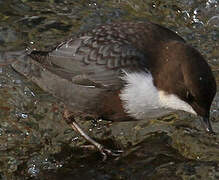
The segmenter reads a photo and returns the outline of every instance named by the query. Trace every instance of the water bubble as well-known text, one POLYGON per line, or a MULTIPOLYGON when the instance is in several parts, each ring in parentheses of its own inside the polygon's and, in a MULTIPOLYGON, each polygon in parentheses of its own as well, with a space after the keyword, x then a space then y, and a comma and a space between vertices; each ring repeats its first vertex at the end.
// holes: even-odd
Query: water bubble
POLYGON ((32 164, 30 168, 28 170, 28 174, 32 175, 31 176, 31 177, 35 177, 38 176, 39 172, 40 173, 39 167, 38 169, 35 164, 32 164))
POLYGON ((83 164, 81 164, 80 167, 83 168, 86 166, 83 164))
POLYGON ((21 113, 21 117, 24 119, 28 117, 28 115, 23 113, 21 113))
POLYGON ((34 92, 30 91, 32 92, 30 92, 32 96, 35 96, 34 92))
POLYGON ((196 15, 201 11, 197 8, 196 8, 193 13, 196 15))
POLYGON ((20 118, 26 119, 28 116, 27 114, 20 112, 16 112, 15 115, 20 118))
POLYGON ((96 120, 99 122, 100 122, 104 121, 101 119, 96 120))
POLYGON ((72 142, 76 141, 80 138, 77 136, 73 138, 72 137, 72 142))
POLYGON ((208 0, 206 3, 207 8, 208 7, 213 4, 217 4, 217 0, 208 0))
POLYGON ((97 130, 101 130, 102 128, 101 127, 97 127, 97 130))

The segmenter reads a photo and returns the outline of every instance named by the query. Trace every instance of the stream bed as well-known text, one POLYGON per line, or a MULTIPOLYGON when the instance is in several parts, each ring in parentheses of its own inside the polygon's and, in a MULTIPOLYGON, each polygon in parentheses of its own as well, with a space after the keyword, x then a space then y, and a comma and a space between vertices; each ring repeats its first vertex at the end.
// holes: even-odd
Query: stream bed
MULTIPOLYGON (((219 180, 219 96, 216 95, 211 111, 211 118, 213 129, 217 134, 213 136, 205 133, 200 125, 199 118, 183 112, 178 112, 155 120, 134 122, 119 122, 113 123, 102 120, 83 121, 79 117, 77 121, 89 135, 106 146, 115 149, 121 149, 125 152, 118 157, 110 158, 103 162, 101 154, 95 150, 83 148, 87 144, 84 139, 75 132, 64 122, 62 115, 64 104, 38 87, 29 80, 17 73, 9 66, 0 66, 0 179, 7 180, 39 179, 46 180, 79 180, 83 179, 96 180, 139 180, 143 179, 152 180, 219 180)), ((49 50, 73 34, 92 28, 99 24, 117 21, 142 20, 146 19, 169 28, 179 34, 190 44, 201 52, 207 60, 211 67, 218 83, 219 79, 219 1, 213 0, 118 0, 0 0, 0 51, 5 51, 26 49, 49 50)))

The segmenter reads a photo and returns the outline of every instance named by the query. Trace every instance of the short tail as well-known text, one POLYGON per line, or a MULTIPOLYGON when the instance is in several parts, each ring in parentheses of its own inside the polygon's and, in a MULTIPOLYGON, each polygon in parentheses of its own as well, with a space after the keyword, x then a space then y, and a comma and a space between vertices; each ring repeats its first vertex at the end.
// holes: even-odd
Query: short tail
POLYGON ((9 52, 0 51, 0 67, 2 66, 6 66, 10 65, 15 62, 19 60, 19 58, 20 58, 28 54, 28 51, 26 50, 21 50, 19 51, 7 51, 9 52))
POLYGON ((22 50, 18 51, 7 51, 9 52, 0 51, 0 67, 2 66, 6 66, 10 65, 15 62, 18 61, 20 61, 18 60, 25 57, 23 56, 28 56, 37 61, 40 63, 44 63, 43 62, 48 55, 49 52, 43 51, 31 51, 25 50, 22 50))

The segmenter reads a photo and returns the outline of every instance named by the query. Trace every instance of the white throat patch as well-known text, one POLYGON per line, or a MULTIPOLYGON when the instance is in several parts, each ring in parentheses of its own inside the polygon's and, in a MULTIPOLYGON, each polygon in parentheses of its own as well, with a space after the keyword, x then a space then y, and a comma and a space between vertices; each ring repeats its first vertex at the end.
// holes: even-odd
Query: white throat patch
POLYGON ((159 91, 159 94, 161 106, 168 108, 174 109, 176 110, 180 110, 184 111, 197 115, 197 114, 189 104, 184 101, 180 99, 175 95, 171 94, 167 94, 163 91, 159 91))
POLYGON ((152 74, 144 72, 140 72, 130 73, 124 71, 123 70, 124 74, 122 78, 126 83, 125 87, 121 90, 120 97, 123 103, 123 106, 126 112, 132 117, 137 119, 141 119, 154 118, 167 114, 175 110, 181 110, 186 111, 190 113, 196 114, 192 107, 190 105, 183 101, 173 94, 169 95, 164 92, 159 90, 154 86, 153 81, 152 74))

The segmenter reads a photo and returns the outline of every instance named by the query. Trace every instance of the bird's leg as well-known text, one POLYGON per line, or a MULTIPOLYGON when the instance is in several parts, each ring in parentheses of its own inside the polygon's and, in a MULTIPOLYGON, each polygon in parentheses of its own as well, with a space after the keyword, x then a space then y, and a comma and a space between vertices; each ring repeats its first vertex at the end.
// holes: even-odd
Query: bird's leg
POLYGON ((118 150, 114 151, 106 148, 104 148, 104 146, 97 142, 86 134, 80 127, 76 122, 74 117, 68 110, 64 110, 64 115, 63 115, 65 120, 67 123, 68 124, 72 127, 72 129, 79 133, 81 136, 93 145, 100 151, 103 156, 103 161, 107 159, 107 155, 115 156, 119 156, 123 151, 122 150, 118 150))

